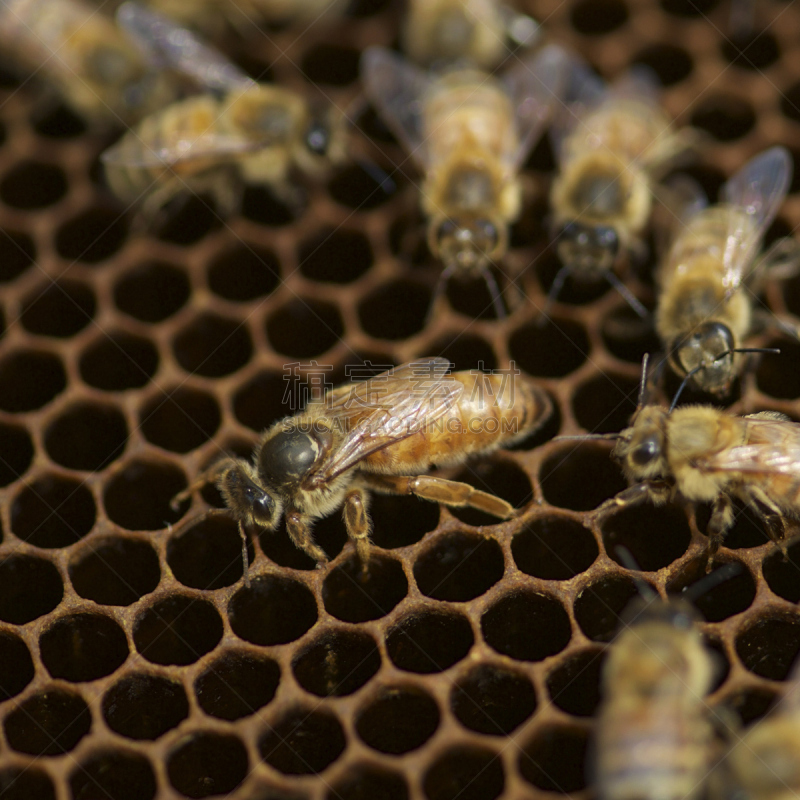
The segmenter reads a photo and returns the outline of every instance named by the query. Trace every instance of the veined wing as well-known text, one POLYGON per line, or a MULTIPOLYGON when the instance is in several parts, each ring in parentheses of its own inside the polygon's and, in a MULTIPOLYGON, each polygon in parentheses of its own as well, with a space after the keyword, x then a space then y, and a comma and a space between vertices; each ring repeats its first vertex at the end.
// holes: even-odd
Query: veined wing
POLYGON ((407 363, 376 377, 333 392, 322 401, 326 418, 348 430, 345 437, 327 462, 312 478, 314 483, 322 483, 334 478, 373 453, 415 434, 447 413, 456 403, 464 388, 461 383, 448 377, 451 362, 442 358, 430 358, 407 363))
POLYGON ((129 0, 118 8, 116 17, 118 24, 126 33, 149 57, 151 61, 181 73, 206 89, 222 93, 236 89, 246 89, 256 83, 217 50, 201 41, 192 31, 182 27, 171 20, 135 2, 129 0))
POLYGON ((747 269, 754 265, 756 254, 764 233, 773 220, 787 192, 792 173, 792 160, 787 148, 777 146, 769 149, 750 160, 723 187, 721 195, 722 201, 731 207, 723 256, 724 274, 723 283, 730 294, 741 284, 747 269))
POLYGON ((362 55, 360 70, 366 93, 385 123, 421 167, 427 168, 428 156, 423 130, 423 98, 431 83, 427 74, 398 55, 382 47, 368 47, 362 55))

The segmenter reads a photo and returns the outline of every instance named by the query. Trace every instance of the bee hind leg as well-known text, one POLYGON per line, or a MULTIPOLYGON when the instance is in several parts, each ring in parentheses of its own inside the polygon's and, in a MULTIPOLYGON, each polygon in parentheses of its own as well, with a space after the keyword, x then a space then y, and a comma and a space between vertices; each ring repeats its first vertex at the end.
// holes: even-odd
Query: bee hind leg
POLYGON ((368 513, 368 494, 361 489, 355 489, 346 495, 343 510, 343 516, 348 536, 354 543, 358 557, 361 563, 363 572, 367 572, 371 542, 370 543, 371 523, 368 513))
POLYGON ((731 498, 725 494, 721 494, 716 499, 713 504, 711 517, 708 524, 707 531, 709 540, 706 552, 707 559, 706 572, 710 572, 713 564, 713 560, 721 545, 727 532, 734 523, 734 512, 731 498))

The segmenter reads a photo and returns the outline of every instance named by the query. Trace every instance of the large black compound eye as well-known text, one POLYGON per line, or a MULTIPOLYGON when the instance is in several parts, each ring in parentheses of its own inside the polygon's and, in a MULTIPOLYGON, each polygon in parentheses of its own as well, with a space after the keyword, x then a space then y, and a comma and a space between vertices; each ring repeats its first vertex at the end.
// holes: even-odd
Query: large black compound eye
POLYGON ((619 237, 616 230, 612 227, 599 225, 594 228, 594 235, 597 247, 614 258, 617 256, 619 249, 619 237))
POLYGON ((318 156, 323 157, 327 154, 330 144, 331 136, 329 128, 321 122, 316 121, 311 123, 306 132, 305 143, 309 151, 318 156))
POLYGON ((258 456, 258 467, 261 478, 268 485, 278 487, 297 483, 313 466, 320 451, 320 444, 308 433, 295 429, 281 430, 264 443, 258 456))
POLYGON ((643 467, 649 464, 661 455, 661 444, 660 437, 654 435, 650 435, 641 440, 633 449, 630 456, 632 461, 635 465, 643 467))

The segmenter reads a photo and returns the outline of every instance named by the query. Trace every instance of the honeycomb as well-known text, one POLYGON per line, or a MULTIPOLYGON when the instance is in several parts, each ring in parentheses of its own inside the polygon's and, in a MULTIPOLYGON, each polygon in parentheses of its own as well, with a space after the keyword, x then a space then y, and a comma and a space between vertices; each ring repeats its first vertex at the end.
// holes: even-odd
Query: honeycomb
MULTIPOLYGON (((640 359, 658 344, 610 288, 568 283, 545 327, 535 323, 558 265, 547 247, 546 190, 554 163, 548 143, 537 145, 526 166, 526 210, 513 230, 506 271, 517 276, 520 294, 498 273, 513 311, 507 319, 494 319, 483 283, 451 283, 445 311, 426 321, 440 271, 424 248, 411 165, 372 111, 359 101, 358 57, 365 45, 395 43, 402 8, 379 0, 359 0, 345 19, 302 30, 265 30, 227 43, 228 53, 250 71, 358 111, 355 150, 392 172, 398 191, 390 192, 357 160, 308 191, 305 205, 289 209, 263 190, 248 188, 240 217, 222 220, 203 199, 193 198, 145 233, 104 188, 97 157, 110 140, 9 72, 0 74, 0 253, 0 526, 0 794, 3 798, 151 800, 225 795, 240 800, 489 800, 591 794, 586 767, 605 648, 637 587, 615 558, 617 545, 626 545, 661 595, 679 590, 702 575, 708 507, 633 508, 598 526, 587 512, 625 486, 607 443, 551 441, 556 434, 621 430, 635 406, 640 359), (517 366, 551 392, 556 411, 534 438, 458 474, 526 510, 510 523, 409 498, 374 498, 374 555, 367 578, 361 575, 338 514, 316 525, 316 535, 332 561, 319 570, 282 531, 250 537, 251 575, 245 585, 238 531, 211 487, 173 511, 169 501, 223 451, 247 453, 259 431, 287 412, 287 364, 296 364, 299 387, 316 371, 337 385, 356 367, 394 364, 432 354, 446 356, 460 369, 517 366)), ((687 171, 714 197, 726 176, 765 146, 780 142, 800 156, 800 9, 778 0, 756 4, 756 33, 735 41, 728 33, 729 5, 721 0, 536 0, 525 8, 545 25, 549 38, 575 48, 609 78, 638 62, 658 72, 669 112, 709 133, 710 145, 687 171)), ((697 600, 704 634, 722 669, 708 704, 733 709, 745 724, 762 716, 785 691, 785 677, 800 647, 800 544, 781 557, 756 518, 740 513, 718 561, 742 563, 744 571, 697 600)), ((756 343, 781 345, 782 356, 765 356, 734 387, 735 413, 774 409, 800 419, 800 346, 767 330, 756 343)), ((766 285, 764 299, 777 314, 800 314, 800 277, 766 285)), ((800 169, 768 242, 800 223, 800 169)), ((652 261, 630 275, 630 286, 653 307, 652 261)))

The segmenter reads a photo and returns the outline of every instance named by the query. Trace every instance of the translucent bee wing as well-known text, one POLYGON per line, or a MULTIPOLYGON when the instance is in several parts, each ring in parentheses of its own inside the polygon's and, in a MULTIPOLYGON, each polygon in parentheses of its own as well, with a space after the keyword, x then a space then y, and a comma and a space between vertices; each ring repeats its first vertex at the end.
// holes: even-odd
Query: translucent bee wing
POLYGON ((787 149, 776 145, 750 160, 724 186, 721 193, 722 202, 731 207, 723 256, 724 273, 723 284, 729 292, 735 290, 741 283, 748 268, 752 266, 763 235, 773 220, 787 193, 792 173, 792 159, 787 149))
POLYGON ((632 66, 617 80, 608 87, 607 96, 616 99, 631 100, 658 106, 661 93, 661 84, 655 72, 647 66, 637 64, 632 66))
POLYGON ((313 477, 314 483, 326 483, 377 451, 422 431, 453 408, 464 389, 463 384, 447 376, 451 365, 446 358, 430 358, 407 363, 367 381, 357 383, 330 392, 320 403, 322 416, 348 431, 328 460, 313 477))
POLYGON ((568 87, 572 60, 564 49, 553 44, 540 50, 534 55, 519 62, 503 76, 502 82, 512 100, 519 145, 511 160, 516 168, 523 163, 552 116, 555 107, 561 104, 568 87))
POLYGON ((362 55, 360 71, 367 95, 386 124, 420 166, 427 167, 428 155, 423 133, 423 98, 431 83, 427 74, 398 55, 382 47, 368 47, 362 55))
POLYGON ((173 70, 184 75, 205 89, 218 92, 225 92, 236 89, 247 89, 256 83, 218 51, 200 40, 194 33, 157 13, 130 0, 118 8, 116 18, 121 29, 147 54, 150 61, 173 70))

